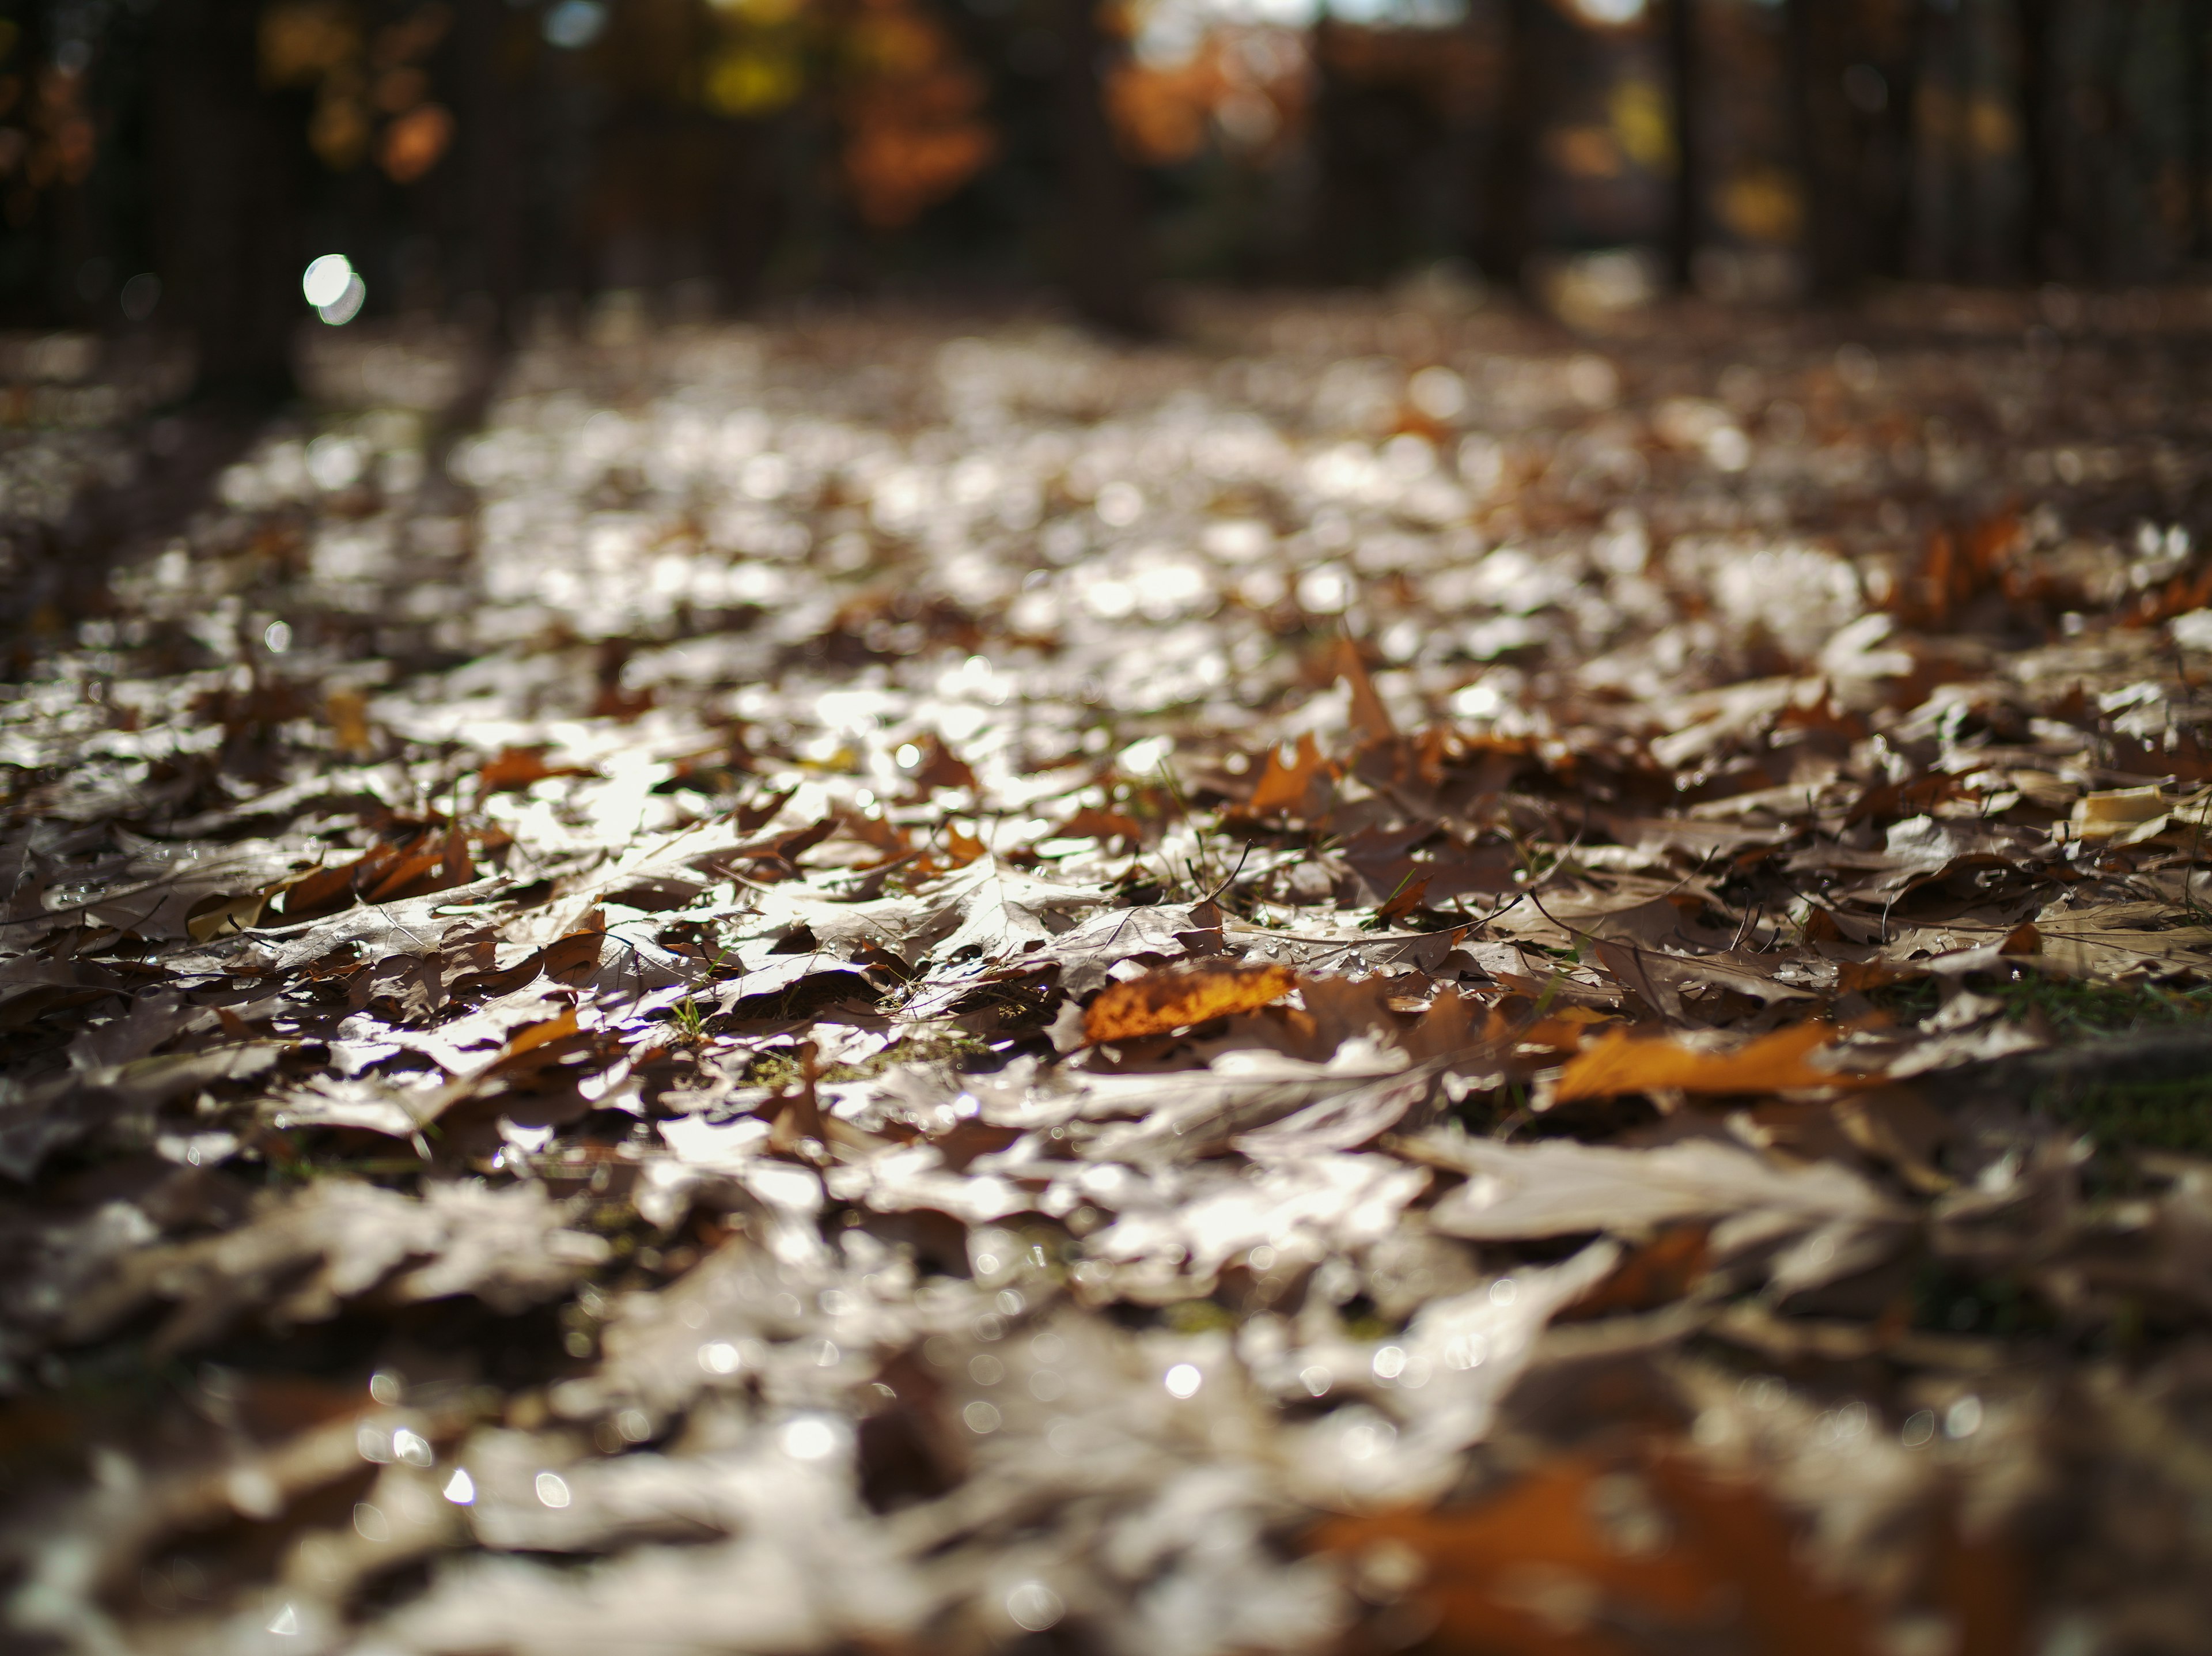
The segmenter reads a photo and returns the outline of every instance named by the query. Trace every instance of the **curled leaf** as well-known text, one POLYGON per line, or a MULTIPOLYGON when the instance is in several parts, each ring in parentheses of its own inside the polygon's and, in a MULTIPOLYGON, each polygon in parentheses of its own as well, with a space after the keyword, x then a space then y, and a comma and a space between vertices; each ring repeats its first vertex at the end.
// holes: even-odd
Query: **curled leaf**
POLYGON ((1564 1070, 1554 1097, 1560 1103, 1662 1090, 1710 1095, 1775 1091, 1801 1087, 1865 1085, 1866 1080, 1815 1067, 1807 1058, 1832 1038, 1832 1026, 1808 1022, 1760 1038, 1731 1051, 1713 1051, 1691 1046, 1670 1038, 1641 1038, 1615 1031, 1580 1052, 1564 1070))
POLYGON ((2076 803, 2071 823, 2075 837, 2085 839, 2120 839, 2126 841, 2148 837, 2162 826, 2171 807, 2161 787, 2154 785, 2089 793, 2076 803))
POLYGON ((1297 986, 1297 976, 1285 965, 1237 965, 1158 969, 1137 978, 1109 985, 1090 1006, 1085 1016, 1085 1037, 1094 1044, 1164 1033, 1235 1014, 1256 1010, 1281 998, 1297 986))

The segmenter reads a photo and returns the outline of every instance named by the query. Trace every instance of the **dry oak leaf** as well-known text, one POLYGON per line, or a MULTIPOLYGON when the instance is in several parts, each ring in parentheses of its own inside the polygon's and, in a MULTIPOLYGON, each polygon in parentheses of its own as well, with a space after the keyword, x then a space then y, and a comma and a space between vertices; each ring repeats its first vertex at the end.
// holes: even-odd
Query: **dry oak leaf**
POLYGON ((1841 1074, 1809 1064, 1808 1056, 1830 1041, 1836 1032, 1830 1025, 1809 1022, 1762 1037, 1731 1051, 1706 1050, 1669 1038, 1641 1038, 1615 1030, 1582 1050, 1564 1069, 1553 1098, 1559 1103, 1665 1089, 1686 1093, 1710 1095, 1775 1091, 1802 1087, 1872 1085, 1880 1078, 1841 1074))
POLYGON ((1164 967, 1108 987, 1086 1009, 1084 1026, 1087 1041, 1102 1044, 1165 1033, 1237 1013, 1257 1010, 1283 997, 1297 986, 1297 974, 1280 965, 1217 965, 1195 968, 1164 967))

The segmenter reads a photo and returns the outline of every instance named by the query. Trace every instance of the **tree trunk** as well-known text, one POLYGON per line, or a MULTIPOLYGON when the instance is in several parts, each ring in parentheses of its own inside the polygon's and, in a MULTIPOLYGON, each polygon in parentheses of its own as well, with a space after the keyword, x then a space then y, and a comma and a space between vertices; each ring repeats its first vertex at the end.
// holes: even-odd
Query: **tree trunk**
POLYGON ((1837 9, 1810 0, 1787 0, 1785 16, 1795 143, 1805 206, 1803 244, 1809 289, 1816 296, 1832 297, 1850 290, 1860 275, 1860 241, 1851 125, 1843 94, 1844 54, 1838 50, 1837 31, 1844 21, 1837 9))
POLYGON ((2058 204, 2060 159, 2057 150, 2057 124, 2054 118, 2051 50, 2052 9, 2049 0, 2014 0, 2014 18, 2017 38, 2019 95, 2024 174, 2019 253, 2021 273, 2028 281, 2039 280, 2062 269, 2065 261, 2061 253, 2058 204))
POLYGON ((1502 285, 1520 288, 1528 278, 1534 243, 1535 172, 1543 115, 1547 64, 1542 34, 1547 24, 1545 0, 1502 0, 1500 61, 1502 82, 1489 156, 1477 248, 1477 261, 1486 275, 1502 285))
POLYGON ((2188 194, 2185 234, 2185 263, 2199 264, 2212 252, 2212 204, 2207 204, 2208 186, 2212 186, 2212 161, 2208 161, 2208 146, 2212 144, 2212 61, 2208 61, 2208 51, 2212 49, 2212 0, 2186 0, 2183 15, 2186 109, 2185 175, 2188 194))
POLYGON ((1977 178, 1969 127, 1975 90, 1972 13, 1936 9, 1933 46, 1942 67, 1942 86, 1948 111, 1941 158, 1944 179, 1938 213, 1929 220, 1930 273, 1947 281, 1966 282, 1980 276, 1977 178))
POLYGON ((151 59, 155 240, 164 293, 156 319, 185 328, 195 338, 202 388, 216 393, 262 399, 292 394, 289 339, 301 315, 297 207, 304 146, 304 113, 263 92, 258 80, 258 9, 251 0, 165 0, 155 14, 151 59))
POLYGON ((1304 260, 1313 279, 1325 285, 1349 281, 1355 275, 1361 249, 1356 222, 1362 201, 1346 142, 1353 94, 1342 70, 1337 45, 1339 24, 1324 10, 1311 27, 1310 51, 1311 97, 1308 113, 1308 154, 1312 164, 1312 206, 1308 219, 1304 260))
POLYGON ((1667 15, 1667 66, 1675 151, 1667 243, 1668 275, 1676 292, 1689 292, 1694 285, 1696 257, 1702 231, 1703 150, 1697 117, 1700 105, 1698 14, 1696 0, 1670 0, 1667 15))
POLYGON ((1097 0, 1059 0, 1062 48, 1058 70, 1062 213, 1060 250, 1063 285, 1084 318, 1115 332, 1145 335, 1157 327, 1146 247, 1140 178, 1118 148, 1104 100, 1113 46, 1097 21, 1097 0))
POLYGON ((527 198, 524 160, 526 102, 511 50, 514 11, 504 0, 459 0, 450 54, 458 102, 459 152, 451 163, 459 174, 447 197, 462 212, 448 255, 459 290, 485 296, 502 332, 511 332, 524 285, 527 198))
POLYGON ((1912 271, 1914 223, 1921 169, 1921 87, 1927 43, 1928 0, 1909 0, 1902 39, 1893 58, 1880 139, 1884 184, 1877 208, 1870 214, 1870 264, 1878 275, 1894 280, 1905 280, 1912 271))
POLYGON ((2144 8, 2136 0, 2101 0, 2095 15, 2103 33, 2090 58, 2091 107, 2095 110, 2095 137, 2087 149, 2081 228, 2085 244, 2081 265, 2085 277, 2112 286, 2142 280, 2148 275, 2138 212, 2143 180, 2137 169, 2139 126, 2129 99, 2129 68, 2143 22, 2144 8))

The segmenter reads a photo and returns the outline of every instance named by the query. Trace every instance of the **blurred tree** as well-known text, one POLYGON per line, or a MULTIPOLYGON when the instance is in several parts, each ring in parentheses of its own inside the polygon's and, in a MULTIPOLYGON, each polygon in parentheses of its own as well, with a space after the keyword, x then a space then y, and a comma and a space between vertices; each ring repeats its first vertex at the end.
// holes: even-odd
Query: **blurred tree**
POLYGON ((1859 138, 1846 93, 1846 67, 1852 60, 1848 33, 1856 9, 1804 0, 1786 0, 1787 55, 1794 144, 1804 202, 1803 250, 1808 289, 1816 295, 1832 298, 1850 291, 1861 276, 1864 240, 1861 219, 1859 138))
POLYGON ((1535 244, 1536 173, 1549 96, 1553 30, 1559 26, 1557 15, 1543 0, 1501 0, 1498 8, 1500 78, 1497 116, 1491 142, 1475 241, 1477 262, 1490 278, 1510 287, 1521 287, 1530 275, 1535 244))
POLYGON ((91 82, 92 40, 49 10, 29 8, 20 20, 0 15, 0 307, 30 322, 82 318, 91 300, 107 296, 112 273, 102 277, 99 260, 101 227, 90 189, 99 164, 112 148, 101 143, 91 82))
POLYGON ((1844 294, 1867 277, 2160 279, 2212 254, 2212 0, 1474 0, 1455 14, 1410 0, 1384 16, 1323 16, 1308 33, 1159 0, 168 0, 91 11, 72 0, 18 0, 0 40, 0 304, 20 324, 120 319, 123 283, 150 269, 167 285, 157 318, 199 338, 212 383, 282 391, 306 258, 344 250, 367 273, 372 307, 514 315, 531 295, 626 288, 745 303, 762 294, 945 278, 1018 285, 1047 275, 1088 320, 1130 332, 1155 326, 1154 270, 1240 279, 1381 280, 1447 251, 1468 252, 1501 285, 1522 285, 1540 250, 1657 241, 1673 286, 1705 271, 1741 294, 1775 293, 1794 252, 1819 294, 1844 294))
MULTIPOLYGON (((845 25, 838 113, 845 132, 843 167, 861 221, 878 232, 902 228, 967 182, 993 156, 996 137, 983 113, 986 83, 943 26, 915 0, 864 0, 845 25)), ((1092 92, 1093 107, 1101 105, 1103 87, 1092 92)))
POLYGON ((2052 0, 2013 0, 2023 178, 2020 216, 2020 270, 2030 280, 2071 271, 2072 260, 2065 242, 2059 192, 2063 162, 2061 119, 2055 107, 2052 0))
POLYGON ((2112 283, 2139 278, 2142 272, 2136 223, 2138 152, 2144 136, 2129 94, 2130 62, 2138 44, 2143 9, 2134 0, 2100 0, 2079 21, 2087 26, 2075 37, 2075 58, 2069 88, 2070 152, 2076 180, 2073 228, 2082 249, 2079 277, 2112 283))
POLYGON ((1058 157, 1062 185, 1055 240, 1060 282, 1079 312, 1093 323, 1117 332, 1143 335, 1158 326, 1140 180, 1117 142, 1105 97, 1123 43, 1102 27, 1098 0, 1057 0, 1058 157))
POLYGON ((1312 271, 1325 282, 1385 279, 1425 253, 1424 163, 1443 143, 1451 75, 1461 41, 1439 31, 1370 28, 1345 24, 1324 15, 1312 31, 1313 103, 1310 137, 1317 189, 1311 224, 1312 271))
POLYGON ((1854 101, 1869 111, 1875 130, 1866 171, 1868 265, 1870 273, 1900 282, 1909 274, 1912 258, 1915 201, 1921 159, 1923 63, 1926 50, 1928 0, 1893 0, 1881 10, 1869 58, 1846 73, 1857 76, 1854 101))
POLYGON ((1704 151, 1698 121, 1703 96, 1698 0, 1667 0, 1665 18, 1667 76, 1674 150, 1666 242, 1667 268, 1670 284, 1677 292, 1687 292, 1694 286, 1696 259, 1702 236, 1704 151))
POLYGON ((2183 175, 2187 191, 2185 260, 2199 265, 2212 254, 2212 0, 2184 0, 2181 16, 2185 102, 2183 175))
POLYGON ((526 121, 528 115, 528 73, 535 52, 526 19, 504 0, 454 0, 457 19, 448 43, 447 67, 456 104, 458 181, 447 191, 445 232, 454 289, 462 295, 482 295, 489 320, 510 327, 528 280, 526 121))
POLYGON ((202 387, 227 395, 283 396, 292 389, 289 338, 301 313, 303 113, 298 97, 269 90, 258 71, 263 25, 253 0, 162 0, 154 14, 149 64, 155 239, 165 317, 191 332, 198 351, 202 387))

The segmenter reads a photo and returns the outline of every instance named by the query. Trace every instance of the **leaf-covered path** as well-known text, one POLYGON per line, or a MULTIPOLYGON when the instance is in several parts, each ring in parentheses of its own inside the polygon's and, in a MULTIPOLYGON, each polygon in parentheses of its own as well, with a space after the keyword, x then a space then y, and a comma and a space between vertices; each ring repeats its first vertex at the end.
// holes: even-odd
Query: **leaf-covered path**
MULTIPOLYGON (((2205 338, 2192 301, 2112 304, 2069 330, 2016 302, 1918 294, 1850 320, 1668 313, 1595 340, 1445 303, 1193 301, 1180 344, 1124 350, 1040 326, 863 312, 754 328, 643 330, 623 315, 520 350, 471 429, 391 405, 301 416, 262 435, 187 527, 119 566, 92 612, 29 636, 0 708, 0 1552, 11 1640, 64 1652, 1352 1651, 2185 1652, 2212 1626, 2212 1102, 2203 837, 2212 818, 2205 338)), ((390 344, 356 364, 354 402, 428 402, 422 354, 390 344)))

